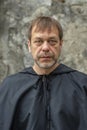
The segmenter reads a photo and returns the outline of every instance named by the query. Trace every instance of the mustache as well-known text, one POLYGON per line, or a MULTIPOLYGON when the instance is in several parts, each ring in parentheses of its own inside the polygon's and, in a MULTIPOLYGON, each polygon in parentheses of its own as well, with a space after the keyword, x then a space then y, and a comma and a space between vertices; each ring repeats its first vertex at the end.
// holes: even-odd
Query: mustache
POLYGON ((53 57, 53 54, 49 53, 40 53, 42 54, 38 54, 38 58, 49 57, 53 57))

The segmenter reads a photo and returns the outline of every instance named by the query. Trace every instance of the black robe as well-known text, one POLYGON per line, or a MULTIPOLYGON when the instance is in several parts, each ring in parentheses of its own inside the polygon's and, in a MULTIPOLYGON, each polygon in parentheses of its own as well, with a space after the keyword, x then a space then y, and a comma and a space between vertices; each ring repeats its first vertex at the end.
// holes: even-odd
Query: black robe
POLYGON ((0 87, 0 130, 87 130, 87 75, 72 69, 62 64, 60 64, 53 72, 48 75, 37 75, 32 68, 32 67, 24 69, 23 71, 8 77, 3 81, 0 87))

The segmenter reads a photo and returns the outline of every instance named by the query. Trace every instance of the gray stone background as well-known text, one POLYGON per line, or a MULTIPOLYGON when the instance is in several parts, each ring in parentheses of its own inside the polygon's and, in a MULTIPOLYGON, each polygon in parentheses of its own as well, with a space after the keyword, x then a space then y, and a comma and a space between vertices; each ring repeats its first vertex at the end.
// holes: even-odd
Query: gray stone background
POLYGON ((62 53, 60 59, 61 62, 71 67, 79 70, 82 72, 87 73, 87 0, 0 0, 0 82, 8 75, 15 73, 21 70, 25 67, 31 66, 33 62, 31 56, 28 51, 27 43, 28 37, 27 39, 28 32, 28 28, 29 24, 33 18, 40 15, 44 15, 51 16, 59 20, 62 25, 64 32, 64 41, 62 53))

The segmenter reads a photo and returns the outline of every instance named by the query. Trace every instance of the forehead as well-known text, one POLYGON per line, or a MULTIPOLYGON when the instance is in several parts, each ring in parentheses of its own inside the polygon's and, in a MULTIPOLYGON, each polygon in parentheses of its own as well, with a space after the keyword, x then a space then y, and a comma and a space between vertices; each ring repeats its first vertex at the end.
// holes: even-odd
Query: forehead
POLYGON ((32 34, 37 33, 38 34, 39 33, 43 33, 54 34, 58 35, 59 33, 58 29, 54 26, 48 27, 44 28, 46 27, 42 28, 39 27, 35 26, 34 26, 32 29, 32 34))

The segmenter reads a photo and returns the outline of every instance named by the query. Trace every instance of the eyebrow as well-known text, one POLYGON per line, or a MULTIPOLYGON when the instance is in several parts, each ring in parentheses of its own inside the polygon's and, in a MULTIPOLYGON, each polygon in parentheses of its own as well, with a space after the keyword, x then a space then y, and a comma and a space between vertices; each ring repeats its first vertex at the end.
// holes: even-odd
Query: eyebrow
MULTIPOLYGON (((47 39, 56 39, 57 41, 58 38, 54 36, 50 36, 52 37, 48 37, 47 39)), ((44 38, 38 36, 33 39, 42 39, 44 38)))

